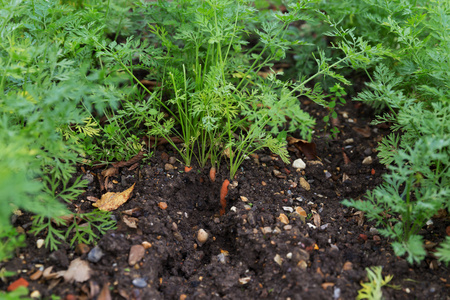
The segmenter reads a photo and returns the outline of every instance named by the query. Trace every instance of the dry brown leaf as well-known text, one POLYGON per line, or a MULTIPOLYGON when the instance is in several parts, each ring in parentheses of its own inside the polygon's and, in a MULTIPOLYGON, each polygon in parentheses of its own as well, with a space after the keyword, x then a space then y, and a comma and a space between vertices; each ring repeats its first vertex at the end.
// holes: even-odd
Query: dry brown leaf
POLYGON ((288 217, 285 214, 281 213, 278 218, 282 223, 287 225, 288 223, 289 225, 289 221, 288 217))
POLYGON ((301 220, 303 221, 301 222, 305 222, 307 215, 306 211, 301 207, 296 207, 295 210, 295 212, 299 215, 301 220))
POLYGON ((126 215, 123 215, 123 220, 126 225, 130 228, 132 228, 136 229, 137 227, 138 219, 133 217, 130 217, 126 215))
POLYGON ((105 283, 97 299, 100 300, 110 300, 112 299, 109 288, 109 283, 105 283))
POLYGON ((102 176, 106 177, 110 177, 118 174, 118 168, 114 167, 111 167, 107 169, 102 171, 101 174, 102 176))
POLYGON ((130 188, 120 193, 117 193, 109 192, 103 195, 102 196, 100 200, 92 204, 94 206, 101 210, 108 211, 116 210, 119 207, 126 202, 127 202, 130 197, 135 185, 135 182, 130 188))
POLYGON ((351 162, 347 155, 344 151, 342 151, 343 161, 344 159, 344 164, 347 165, 351 162))
POLYGON ((83 282, 89 280, 91 276, 91 270, 88 262, 79 258, 75 258, 70 264, 68 270, 64 271, 60 271, 56 273, 62 276, 63 276, 65 281, 68 282, 83 282))
POLYGON ((367 126, 364 128, 353 127, 352 129, 361 135, 366 138, 369 138, 371 135, 371 131, 370 127, 367 126))
POLYGON ((57 273, 52 273, 53 266, 52 266, 45 268, 42 275, 44 279, 49 280, 49 279, 53 279, 59 276, 58 275, 57 273))
POLYGON ((358 226, 362 226, 364 223, 364 212, 360 211, 358 211, 353 214, 354 215, 356 220, 358 224, 358 226))
POLYGON ((317 212, 313 212, 314 218, 314 222, 315 226, 319 228, 321 225, 321 220, 320 216, 317 212))
POLYGON ((322 283, 322 287, 325 291, 328 287, 332 287, 336 284, 335 283, 329 282, 324 282, 326 283, 322 283))
POLYGON ((287 140, 289 145, 293 145, 299 150, 303 153, 308 160, 313 160, 317 158, 317 154, 316 145, 314 142, 309 142, 304 140, 298 139, 291 137, 287 137, 287 140))

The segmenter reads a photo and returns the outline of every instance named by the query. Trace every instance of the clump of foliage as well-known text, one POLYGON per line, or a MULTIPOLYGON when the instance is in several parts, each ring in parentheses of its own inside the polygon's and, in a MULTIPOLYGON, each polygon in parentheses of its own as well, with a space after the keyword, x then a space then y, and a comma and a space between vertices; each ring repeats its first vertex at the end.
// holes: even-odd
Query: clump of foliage
MULTIPOLYGON (((388 109, 374 123, 391 122, 393 131, 378 146, 380 161, 388 165, 389 174, 384 175, 385 183, 367 194, 367 201, 344 201, 344 203, 366 212, 369 219, 374 220, 383 228, 379 231, 384 235, 394 239, 393 247, 397 255, 407 254, 407 258, 410 263, 423 261, 426 253, 423 247, 422 237, 418 233, 428 220, 441 209, 450 210, 450 193, 449 186, 450 178, 449 167, 450 123, 447 116, 450 111, 449 77, 450 43, 448 14, 450 10, 450 5, 444 1, 392 1, 388 2, 370 1, 347 1, 342 4, 351 10, 330 10, 330 15, 342 20, 342 29, 336 30, 334 35, 338 40, 336 47, 347 52, 354 51, 356 42, 362 35, 368 44, 373 44, 382 51, 376 55, 368 56, 363 64, 351 62, 350 67, 364 70, 369 78, 367 89, 360 93, 356 99, 370 104, 381 112, 388 109)), ((445 262, 450 262, 448 238, 438 250, 438 257, 445 262)))
MULTIPOLYGON (((262 70, 270 70, 274 62, 284 58, 290 47, 305 44, 298 41, 290 41, 285 37, 292 22, 311 18, 311 14, 321 15, 309 1, 298 1, 286 3, 287 13, 274 12, 262 15, 253 8, 251 0, 230 1, 161 1, 141 3, 139 14, 149 22, 150 31, 156 40, 158 47, 129 38, 125 44, 98 42, 94 36, 90 36, 103 60, 122 67, 137 81, 132 69, 146 69, 149 73, 146 79, 161 83, 160 88, 152 92, 140 83, 141 87, 150 94, 150 98, 141 104, 145 109, 128 110, 129 118, 143 120, 149 135, 165 137, 179 153, 188 167, 195 157, 201 167, 210 161, 212 166, 218 163, 221 155, 226 155, 230 165, 230 179, 234 177, 244 157, 260 148, 267 147, 287 162, 287 154, 284 138, 289 131, 299 130, 305 139, 310 138, 315 121, 299 107, 298 96, 305 96, 323 105, 328 105, 327 96, 323 93, 320 83, 311 88, 306 85, 315 79, 326 75, 345 84, 350 84, 346 79, 333 71, 351 60, 358 60, 363 53, 372 51, 370 47, 346 55, 332 64, 322 51, 315 59, 317 70, 312 76, 299 78, 296 82, 282 82, 274 73, 265 78, 259 75, 262 70), (180 136, 184 142, 180 147, 172 141, 171 136, 180 136), (256 43, 250 46, 246 36, 256 36, 256 43), (139 58, 141 64, 133 65, 131 57, 139 58), (288 118, 290 126, 286 126, 288 118)), ((334 104, 338 98, 342 103, 343 89, 336 85, 334 104)))
POLYGON ((383 299, 382 286, 388 286, 394 288, 398 288, 400 287, 389 285, 389 282, 393 279, 393 275, 389 275, 383 278, 382 273, 382 267, 374 266, 366 269, 368 280, 366 283, 362 282, 361 283, 362 288, 358 291, 357 300, 364 299, 375 300, 379 300, 383 299))
POLYGON ((83 151, 78 139, 63 134, 70 128, 78 127, 83 129, 90 110, 101 112, 107 107, 114 107, 122 93, 116 88, 120 78, 114 70, 93 69, 99 62, 92 54, 94 49, 78 34, 82 28, 97 34, 102 33, 102 25, 98 20, 104 19, 104 14, 96 10, 76 10, 72 7, 49 1, 6 1, 1 1, 0 16, 0 92, 0 140, 2 154, 0 160, 0 231, 2 250, 0 260, 9 257, 11 248, 7 245, 19 245, 22 238, 14 236, 10 218, 13 211, 19 209, 25 210, 35 213, 39 220, 47 220, 70 213, 60 198, 70 201, 81 193, 85 183, 78 180, 71 185, 69 181, 75 171, 75 165, 83 151), (55 196, 55 186, 63 186, 71 193, 55 196))

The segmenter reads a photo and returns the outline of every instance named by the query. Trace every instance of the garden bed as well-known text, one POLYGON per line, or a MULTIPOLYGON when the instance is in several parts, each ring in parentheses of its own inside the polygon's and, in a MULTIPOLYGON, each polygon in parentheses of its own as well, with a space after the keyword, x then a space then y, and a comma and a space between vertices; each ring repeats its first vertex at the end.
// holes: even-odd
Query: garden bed
MULTIPOLYGON (((398 288, 383 287, 385 299, 447 299, 450 291, 448 269, 433 257, 431 247, 428 257, 419 265, 409 265, 404 258, 396 257, 390 246, 390 241, 378 234, 372 223, 365 220, 363 213, 341 205, 340 201, 347 197, 357 199, 381 182, 385 167, 378 162, 375 146, 388 131, 384 125, 371 126, 372 111, 359 103, 350 103, 339 109, 339 139, 332 139, 319 130, 323 124, 319 124, 313 140, 317 149, 317 159, 309 160, 295 147, 290 148, 291 162, 300 157, 307 163, 304 170, 294 169, 269 152, 261 152, 245 161, 238 173, 235 184, 231 183, 227 197, 226 213, 220 217, 219 195, 222 181, 227 177, 226 163, 221 163, 215 183, 209 179, 209 170, 195 168, 189 173, 184 172, 184 165, 172 159, 178 158, 170 146, 159 146, 148 163, 140 163, 139 167, 131 171, 125 167, 120 169, 120 173, 110 178, 110 191, 121 192, 136 183, 131 199, 113 212, 119 227, 100 238, 98 246, 104 254, 97 260, 89 256, 93 246, 85 248, 78 245, 75 250, 64 243, 56 253, 36 246, 36 240, 45 236, 27 235, 27 247, 18 249, 15 258, 0 265, 10 271, 20 270, 20 274, 0 283, 1 290, 20 277, 28 281, 30 292, 37 291, 45 298, 56 295, 64 299, 107 299, 108 294, 114 299, 335 299, 354 299, 361 288, 360 282, 367 281, 366 267, 383 266, 383 276, 394 275, 390 284, 398 288), (52 273, 68 269, 69 263, 78 258, 88 262, 91 273, 85 282, 65 282, 63 278, 31 278, 39 269, 53 267, 52 273), (133 245, 144 245, 146 249, 141 260, 129 265, 130 250, 133 245), (297 207, 301 207, 308 213, 305 222, 292 211, 297 207), (197 237, 200 228, 209 233, 206 242, 200 243, 197 237), (300 178, 304 178, 309 186, 300 184, 300 178), (313 210, 321 217, 314 220, 313 210), (288 221, 280 219, 280 214, 284 214, 288 221), (373 160, 369 165, 367 157, 373 160)), ((89 196, 100 197, 102 192, 96 176, 85 191, 73 204, 72 209, 85 212, 92 210, 92 202, 87 200, 89 196)), ((423 229, 423 234, 429 245, 446 235, 444 219, 434 219, 433 224, 423 229)), ((313 104, 307 103, 303 105, 310 114, 320 116, 325 112, 313 104)), ((25 215, 18 218, 14 225, 26 228, 30 225, 30 215, 25 215)), ((85 171, 95 175, 102 170, 90 170, 84 165, 85 171)))

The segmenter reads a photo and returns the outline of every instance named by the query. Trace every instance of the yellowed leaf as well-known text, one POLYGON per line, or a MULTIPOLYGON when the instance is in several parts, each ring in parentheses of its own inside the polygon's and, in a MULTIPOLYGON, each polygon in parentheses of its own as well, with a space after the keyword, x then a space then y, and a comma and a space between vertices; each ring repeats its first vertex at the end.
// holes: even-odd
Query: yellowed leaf
POLYGON ((289 221, 288 217, 285 214, 281 213, 278 218, 282 223, 287 225, 288 223, 289 225, 289 221))
POLYGON ((313 213, 314 217, 314 223, 316 227, 320 227, 321 225, 321 220, 320 215, 316 212, 313 213))
POLYGON ((301 207, 296 207, 295 210, 295 212, 299 215, 301 220, 303 221, 301 222, 305 222, 305 220, 307 216, 307 214, 305 210, 301 207))
POLYGON ((120 193, 117 193, 109 192, 103 195, 102 196, 100 200, 92 204, 94 206, 101 210, 108 211, 116 210, 119 207, 127 201, 130 197, 135 185, 135 182, 130 188, 120 193))

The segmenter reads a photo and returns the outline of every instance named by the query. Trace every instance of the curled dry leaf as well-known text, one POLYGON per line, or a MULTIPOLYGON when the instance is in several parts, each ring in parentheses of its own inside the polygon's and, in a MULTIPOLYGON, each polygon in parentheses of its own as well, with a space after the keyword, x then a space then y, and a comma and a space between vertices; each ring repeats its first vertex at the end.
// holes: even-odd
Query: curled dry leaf
POLYGON ((347 165, 351 162, 347 155, 344 151, 342 151, 343 161, 344 159, 344 164, 347 165))
POLYGON ((315 211, 313 211, 314 221, 315 226, 318 228, 321 226, 321 219, 319 214, 315 211))
POLYGON ((101 172, 101 175, 105 177, 110 177, 118 174, 118 168, 114 167, 111 167, 101 172))
POLYGON ((102 194, 101 200, 98 201, 92 204, 94 206, 101 210, 107 211, 111 211, 116 209, 126 202, 130 197, 135 185, 135 182, 130 188, 120 193, 117 193, 109 192, 103 195, 102 194))
POLYGON ((130 228, 132 228, 136 229, 137 227, 138 219, 136 218, 125 215, 123 215, 123 220, 126 225, 130 228))
POLYGON ((365 128, 353 127, 352 129, 361 135, 366 138, 369 138, 371 135, 371 131, 370 127, 366 126, 365 128))
POLYGON ((285 214, 281 213, 278 218, 282 223, 287 225, 288 223, 289 225, 289 221, 288 217, 285 214))
POLYGON ((96 197, 92 196, 89 196, 85 199, 89 200, 87 201, 96 202, 100 200, 96 197))
POLYGON ((301 207, 295 207, 295 212, 299 215, 301 220, 303 221, 301 222, 305 222, 307 215, 306 211, 301 207))
POLYGON ((304 140, 298 139, 292 137, 288 137, 287 140, 289 145, 293 145, 305 155, 308 160, 313 160, 317 158, 317 154, 316 145, 314 142, 309 142, 304 140))
POLYGON ((70 264, 68 270, 64 271, 60 271, 56 273, 62 276, 63 276, 65 281, 68 282, 83 282, 89 280, 91 276, 91 270, 88 262, 79 258, 75 258, 70 264))
POLYGON ((358 226, 362 226, 364 223, 364 212, 360 211, 358 211, 353 214, 354 215, 356 220, 358 224, 358 226))

